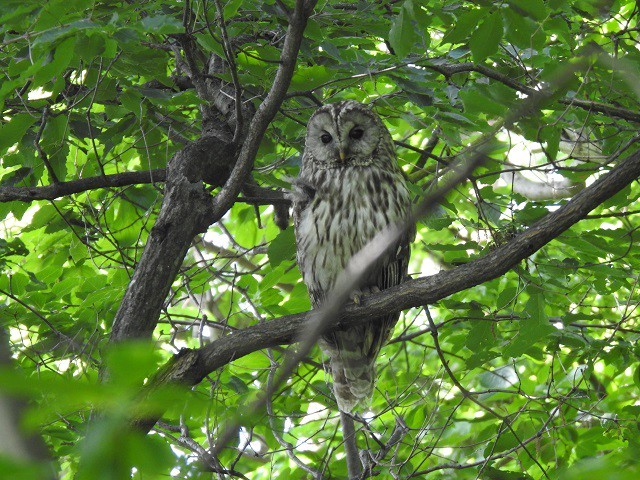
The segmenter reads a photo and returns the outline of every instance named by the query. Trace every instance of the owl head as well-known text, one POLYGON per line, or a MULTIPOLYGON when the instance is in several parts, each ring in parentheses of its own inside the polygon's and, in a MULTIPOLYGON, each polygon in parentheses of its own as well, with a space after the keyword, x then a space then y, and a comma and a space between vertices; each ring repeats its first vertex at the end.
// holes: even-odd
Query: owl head
POLYGON ((315 168, 346 168, 356 166, 365 166, 377 163, 395 162, 395 154, 391 136, 379 117, 365 105, 354 101, 344 101, 326 105, 317 110, 311 117, 308 124, 305 145, 305 154, 303 162, 313 162, 315 168))

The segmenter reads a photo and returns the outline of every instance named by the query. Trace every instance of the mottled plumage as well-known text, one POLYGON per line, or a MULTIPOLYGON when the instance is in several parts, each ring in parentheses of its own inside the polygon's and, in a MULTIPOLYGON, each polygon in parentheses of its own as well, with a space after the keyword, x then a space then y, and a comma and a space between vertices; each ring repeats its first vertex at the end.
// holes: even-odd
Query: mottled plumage
MULTIPOLYGON (((330 292, 351 257, 360 250, 383 228, 400 220, 409 212, 410 196, 404 175, 398 165, 393 142, 390 134, 378 116, 365 106, 352 100, 327 105, 317 110, 309 120, 300 175, 294 182, 293 208, 299 265, 314 307, 319 306, 330 292)), ((348 412, 367 403, 372 394, 375 378, 375 360, 398 318, 397 314, 379 318, 367 324, 329 333, 322 338, 320 346, 328 357, 334 383, 334 391, 340 410, 348 412)), ((381 260, 361 286, 361 290, 384 289, 401 283, 407 274, 410 239, 408 235, 381 260)))

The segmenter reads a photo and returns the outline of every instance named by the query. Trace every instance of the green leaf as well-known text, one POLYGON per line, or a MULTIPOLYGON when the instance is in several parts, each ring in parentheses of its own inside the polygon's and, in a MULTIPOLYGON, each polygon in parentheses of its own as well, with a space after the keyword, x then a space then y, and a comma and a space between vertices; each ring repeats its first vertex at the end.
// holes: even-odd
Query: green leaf
POLYGON ((264 369, 270 367, 270 361, 267 355, 263 352, 255 352, 251 354, 246 355, 239 359, 234 362, 234 368, 251 370, 264 369))
POLYGON ((514 357, 518 357, 524 353, 537 342, 555 332, 555 328, 550 325, 544 310, 545 300, 542 293, 533 293, 526 305, 524 312, 528 317, 523 319, 518 322, 519 332, 503 350, 503 355, 505 358, 514 357))
POLYGON ((430 229, 435 230, 441 230, 450 226, 453 222, 453 218, 447 214, 443 207, 438 205, 430 211, 423 219, 424 224, 430 229))
POLYGON ((461 14, 457 19, 454 27, 447 32, 443 39, 443 43, 450 43, 452 44, 465 43, 466 39, 469 38, 470 33, 474 31, 478 23, 482 17, 486 16, 487 10, 483 8, 472 8, 472 9, 461 14))
POLYGON ((31 167, 22 167, 18 169, 3 176, 0 182, 0 186, 15 186, 22 182, 26 178, 34 171, 31 167))
POLYGON ((30 126, 35 123, 37 119, 33 116, 28 114, 19 114, 12 117, 11 120, 0 127, 0 153, 4 153, 7 149, 20 141, 30 126))
POLYGON ((29 252, 25 245, 23 241, 18 238, 8 241, 0 238, 0 258, 3 257, 13 255, 26 256, 29 252))
POLYGON ((272 267, 275 267, 285 260, 290 260, 294 258, 296 250, 295 247, 295 236, 293 227, 288 227, 287 229, 279 233, 269 245, 268 252, 269 261, 272 267))
POLYGON ((179 19, 173 16, 163 15, 157 15, 155 16, 149 16, 144 18, 141 22, 144 31, 148 31, 157 34, 171 34, 184 32, 184 27, 179 19))
POLYGON ((13 480, 34 480, 44 478, 46 478, 51 475, 51 467, 49 463, 43 463, 35 462, 33 459, 23 460, 4 455, 0 457, 0 470, 5 478, 9 478, 13 480))
POLYGON ((508 287, 502 289, 499 294, 495 305, 499 308, 506 308, 513 303, 517 299, 518 289, 515 287, 508 287))
POLYGON ((544 29, 547 34, 555 34, 565 42, 569 49, 575 48, 576 40, 575 35, 572 34, 567 23, 564 19, 557 17, 552 16, 545 21, 544 25, 544 29))
POLYGON ((159 359, 159 352, 148 342, 139 341, 118 344, 110 349, 106 356, 106 361, 109 372, 110 380, 122 387, 130 387, 134 388, 138 385, 141 385, 145 377, 156 369, 159 359))
POLYGON ((75 46, 77 41, 77 37, 69 37, 62 41, 56 48, 52 61, 48 63, 39 69, 34 76, 32 87, 33 88, 43 85, 59 76, 64 69, 69 65, 73 57, 75 46))
POLYGON ((508 9, 504 11, 505 26, 506 30, 505 37, 508 41, 522 49, 527 49, 531 48, 538 49, 543 48, 546 40, 546 36, 544 31, 538 23, 520 14, 514 10, 508 9))
POLYGON ((497 117, 501 117, 507 111, 506 107, 494 101, 482 92, 473 90, 466 90, 460 94, 464 107, 466 113, 470 115, 487 114, 497 117))
POLYGON ((43 149, 47 150, 51 148, 60 148, 63 146, 67 131, 68 119, 64 116, 59 116, 48 119, 41 137, 40 145, 43 149))
POLYGON ((524 14, 538 21, 544 20, 548 14, 547 9, 545 5, 544 0, 508 0, 508 2, 514 9, 518 14, 524 14))
POLYGON ((60 39, 71 35, 79 31, 100 28, 97 24, 88 19, 81 19, 72 22, 66 25, 58 26, 44 32, 34 40, 33 45, 36 46, 51 44, 60 39))
POLYGON ((243 2, 243 0, 229 0, 224 6, 223 11, 225 19, 228 19, 234 16, 235 16, 243 2))
POLYGON ((495 10, 481 23, 472 35, 469 42, 474 61, 479 62, 483 61, 489 56, 497 52, 499 44, 502 38, 503 32, 503 24, 501 10, 495 10))
POLYGON ((479 212, 481 215, 482 220, 489 222, 491 224, 496 225, 499 223, 502 213, 499 205, 490 202, 484 201, 478 205, 479 212))
POLYGON ((473 321, 470 329, 469 334, 466 338, 465 345, 469 350, 475 353, 489 349, 495 344, 495 335, 493 331, 493 326, 492 322, 477 319, 473 321))
POLYGON ((303 67, 298 67, 291 81, 291 89, 313 89, 330 80, 331 76, 330 70, 323 66, 315 65, 317 66, 303 67))
POLYGON ((311 305, 307 288, 303 282, 298 282, 289 295, 288 299, 284 302, 283 307, 287 309, 288 312, 292 314, 307 311, 311 309, 311 305))
POLYGON ((480 478, 484 480, 531 480, 533 477, 525 473, 519 471, 515 471, 505 470, 494 468, 490 466, 483 469, 483 474, 480 478))
POLYGON ((409 6, 409 2, 405 2, 402 6, 398 14, 394 19, 389 34, 389 41, 395 53, 398 58, 404 58, 412 51, 414 43, 417 37, 412 22, 412 18, 411 7, 409 6))
POLYGON ((143 100, 143 98, 138 91, 133 89, 129 89, 121 94, 119 98, 123 106, 137 117, 143 117, 146 112, 146 106, 143 100))
POLYGON ((76 44, 75 54, 86 62, 91 62, 96 57, 105 51, 105 49, 107 42, 106 36, 101 32, 87 32, 86 37, 84 38, 76 44))
POLYGON ((557 127, 553 126, 548 126, 550 127, 543 128, 540 133, 540 140, 545 142, 545 152, 549 157, 551 159, 555 160, 559 149, 560 140, 561 136, 561 129, 557 127))
POLYGON ((633 373, 633 380, 636 386, 636 387, 640 389, 640 365, 637 365, 633 373))

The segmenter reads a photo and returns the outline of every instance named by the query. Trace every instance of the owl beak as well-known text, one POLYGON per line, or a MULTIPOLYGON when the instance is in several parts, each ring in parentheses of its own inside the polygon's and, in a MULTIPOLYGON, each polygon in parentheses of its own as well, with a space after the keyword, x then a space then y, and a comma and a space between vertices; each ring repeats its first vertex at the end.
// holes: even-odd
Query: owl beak
POLYGON ((339 153, 339 157, 341 162, 344 162, 346 157, 346 155, 344 149, 340 148, 339 153))

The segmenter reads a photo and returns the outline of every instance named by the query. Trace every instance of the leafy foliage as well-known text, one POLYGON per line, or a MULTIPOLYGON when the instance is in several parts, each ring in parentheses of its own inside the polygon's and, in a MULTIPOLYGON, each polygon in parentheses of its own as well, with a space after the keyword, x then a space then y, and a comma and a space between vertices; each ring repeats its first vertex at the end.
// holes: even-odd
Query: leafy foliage
MULTIPOLYGON (((0 394, 30 402, 23 420, 25 429, 43 436, 61 478, 288 478, 346 478, 337 411, 316 349, 260 411, 246 409, 271 382, 285 355, 281 349, 253 352, 214 372, 193 389, 164 390, 141 404, 138 390, 180 348, 195 348, 247 326, 311 308, 296 265, 292 229, 280 231, 273 219, 273 206, 240 198, 222 219, 194 241, 162 311, 152 344, 108 345, 112 322, 157 216, 163 196, 162 182, 138 182, 122 187, 89 188, 51 200, 1 202, 0 328, 10 333, 13 365, 0 369, 0 394), (132 412, 160 411, 168 407, 161 422, 145 437, 126 428, 132 412), (243 426, 215 457, 208 452, 233 417, 243 426), (109 382, 98 379, 108 365, 109 382)), ((349 98, 374 105, 397 142, 400 162, 419 197, 438 182, 445 166, 468 153, 469 146, 488 133, 497 133, 483 164, 419 225, 410 271, 420 277, 474 260, 528 227, 638 147, 639 93, 638 5, 630 0, 392 1, 319 2, 309 20, 288 95, 261 143, 252 176, 262 187, 283 188, 299 167, 307 119, 318 104, 349 98), (504 119, 515 112, 522 99, 548 89, 552 93, 503 129, 504 119)), ((425 308, 405 312, 379 362, 377 388, 359 445, 375 454, 389 441, 398 417, 408 429, 376 467, 382 478, 424 478, 435 471, 447 478, 638 478, 640 357, 638 320, 640 256, 636 244, 640 188, 635 182, 503 277, 450 296, 428 309, 438 328, 439 352, 434 345, 425 308)), ((0 107, 0 193, 110 175, 165 168, 172 155, 200 136, 202 100, 180 62, 184 37, 191 37, 197 63, 226 52, 215 2, 111 2, 4 0, 0 5, 0 107)), ((220 5, 244 97, 255 106, 271 90, 292 2, 232 0, 220 5)), ((0 470, 18 478, 43 478, 38 465, 0 453, 0 470)), ((217 74, 227 87, 235 83, 229 67, 217 74)))

